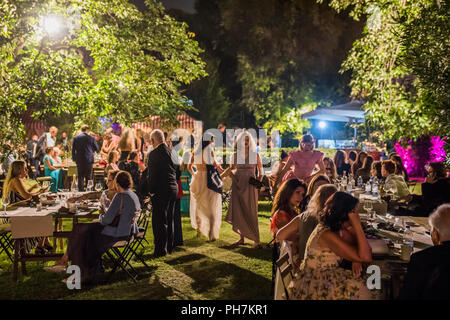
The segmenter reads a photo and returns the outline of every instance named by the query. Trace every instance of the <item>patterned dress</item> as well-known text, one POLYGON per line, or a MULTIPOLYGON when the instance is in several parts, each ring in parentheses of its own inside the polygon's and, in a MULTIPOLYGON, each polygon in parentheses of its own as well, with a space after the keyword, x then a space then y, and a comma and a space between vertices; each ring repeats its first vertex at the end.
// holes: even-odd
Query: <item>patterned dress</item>
POLYGON ((367 287, 365 278, 361 277, 357 278, 354 277, 351 270, 346 270, 339 267, 339 263, 342 259, 330 250, 319 246, 318 241, 322 233, 329 229, 321 224, 319 224, 311 235, 308 241, 304 259, 300 267, 300 271, 295 276, 289 285, 289 295, 290 299, 306 300, 365 300, 377 298, 375 293, 371 293, 367 287))

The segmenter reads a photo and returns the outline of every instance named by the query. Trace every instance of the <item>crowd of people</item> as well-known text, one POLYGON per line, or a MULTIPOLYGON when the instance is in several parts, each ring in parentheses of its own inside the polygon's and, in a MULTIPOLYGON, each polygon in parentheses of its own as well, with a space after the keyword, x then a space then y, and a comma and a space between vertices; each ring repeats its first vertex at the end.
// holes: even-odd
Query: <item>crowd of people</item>
MULTIPOLYGON (((48 190, 37 185, 26 187, 22 180, 30 173, 40 175, 40 163, 44 165, 44 175, 52 178, 51 192, 62 188, 59 150, 70 151, 77 166, 79 191, 84 191, 88 181, 92 179, 94 155, 99 154, 104 164, 107 183, 100 222, 78 225, 69 241, 67 252, 53 269, 64 269, 70 261, 80 266, 85 271, 83 281, 92 281, 101 270, 101 256, 116 240, 128 238, 136 229, 136 214, 151 203, 154 246, 153 257, 160 257, 170 254, 177 247, 183 245, 181 222, 180 199, 183 195, 181 179, 182 172, 192 177, 190 184, 190 219, 192 227, 209 241, 219 239, 222 220, 222 191, 224 179, 231 178, 231 197, 224 219, 238 236, 233 246, 244 245, 246 239, 252 241, 254 249, 261 247, 258 219, 258 195, 265 173, 255 140, 250 133, 244 130, 234 137, 232 161, 224 168, 216 158, 214 136, 204 137, 202 142, 188 149, 174 161, 173 149, 182 139, 169 139, 166 133, 156 129, 149 133, 125 127, 119 137, 111 128, 105 131, 100 145, 98 135, 90 134, 88 125, 83 125, 69 147, 66 136, 64 142, 56 143, 57 128, 53 127, 39 138, 34 135, 27 148, 27 161, 12 159, 3 188, 3 197, 11 195, 14 199, 23 200, 32 198, 48 190), (36 168, 34 172, 27 170, 27 164, 36 168)), ((324 157, 323 153, 314 149, 315 141, 311 135, 303 135, 299 141, 299 150, 287 153, 282 151, 278 162, 274 165, 268 178, 273 204, 270 228, 281 256, 288 251, 296 273, 289 286, 289 297, 296 299, 361 299, 374 298, 367 288, 361 273, 363 264, 371 261, 371 251, 360 222, 358 212, 358 199, 345 192, 338 191, 337 184, 344 175, 371 184, 372 179, 395 186, 395 197, 408 203, 405 214, 427 216, 432 213, 433 241, 438 245, 449 245, 450 211, 442 204, 450 202, 450 182, 443 163, 430 163, 427 180, 422 184, 422 196, 411 195, 407 183, 409 178, 401 159, 396 153, 383 160, 377 160, 365 151, 337 151, 334 157, 324 157)), ((275 283, 275 300, 287 297, 278 273, 275 283)), ((52 249, 46 239, 38 239, 38 248, 52 249)))

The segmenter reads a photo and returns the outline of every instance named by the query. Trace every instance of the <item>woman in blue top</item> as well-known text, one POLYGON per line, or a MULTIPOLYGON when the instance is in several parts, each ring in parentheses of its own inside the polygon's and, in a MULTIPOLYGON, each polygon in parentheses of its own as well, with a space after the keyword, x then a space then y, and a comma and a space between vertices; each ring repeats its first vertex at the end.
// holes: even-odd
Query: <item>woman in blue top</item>
POLYGON ((47 147, 45 150, 46 154, 43 159, 44 165, 44 175, 52 178, 51 183, 50 191, 53 192, 57 192, 59 183, 60 169, 53 165, 53 160, 51 155, 53 151, 53 147, 47 147))
POLYGON ((123 171, 119 171, 114 179, 115 187, 117 192, 106 212, 101 213, 99 218, 100 222, 96 223, 79 224, 75 225, 68 243, 67 256, 71 263, 80 267, 81 271, 81 283, 88 283, 94 281, 101 270, 101 258, 102 254, 112 247, 115 242, 129 239, 131 234, 137 232, 136 215, 141 209, 139 200, 136 194, 131 190, 133 186, 131 175, 127 172, 123 171))

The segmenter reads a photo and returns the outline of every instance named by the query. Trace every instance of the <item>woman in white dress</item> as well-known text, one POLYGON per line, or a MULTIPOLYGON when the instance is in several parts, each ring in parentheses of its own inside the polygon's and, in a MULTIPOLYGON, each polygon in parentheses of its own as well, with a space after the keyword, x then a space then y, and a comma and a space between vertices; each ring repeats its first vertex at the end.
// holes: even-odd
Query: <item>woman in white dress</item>
POLYGON ((222 217, 222 194, 208 188, 207 183, 207 165, 213 165, 221 172, 223 171, 220 165, 216 163, 214 155, 214 136, 208 141, 203 141, 200 147, 192 154, 188 169, 192 176, 190 187, 190 215, 192 227, 197 230, 198 234, 206 236, 211 241, 218 240, 222 217))

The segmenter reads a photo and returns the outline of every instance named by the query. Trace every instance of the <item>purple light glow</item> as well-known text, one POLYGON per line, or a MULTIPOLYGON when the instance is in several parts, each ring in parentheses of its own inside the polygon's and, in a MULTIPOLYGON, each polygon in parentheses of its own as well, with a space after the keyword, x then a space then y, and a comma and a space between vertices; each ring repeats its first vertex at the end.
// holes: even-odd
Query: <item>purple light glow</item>
MULTIPOLYGON (((408 141, 409 147, 405 148, 397 141, 395 145, 395 150, 400 156, 409 175, 413 177, 422 177, 426 175, 425 166, 431 162, 440 162, 445 160, 446 154, 444 147, 447 137, 434 136, 430 138, 422 137, 415 141, 408 141)), ((404 139, 399 139, 401 143, 404 139)))

